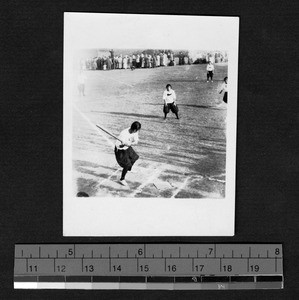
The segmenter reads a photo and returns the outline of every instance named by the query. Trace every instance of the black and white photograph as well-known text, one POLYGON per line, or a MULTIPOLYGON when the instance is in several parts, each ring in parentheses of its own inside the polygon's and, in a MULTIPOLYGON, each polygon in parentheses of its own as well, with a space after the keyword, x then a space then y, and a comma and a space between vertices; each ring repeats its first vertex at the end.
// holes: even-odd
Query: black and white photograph
POLYGON ((236 17, 150 15, 65 13, 64 18, 64 221, 64 235, 98 236, 132 235, 156 236, 167 235, 234 235, 236 127, 238 56, 238 31, 239 21, 236 17), (179 225, 188 219, 188 227, 179 225))

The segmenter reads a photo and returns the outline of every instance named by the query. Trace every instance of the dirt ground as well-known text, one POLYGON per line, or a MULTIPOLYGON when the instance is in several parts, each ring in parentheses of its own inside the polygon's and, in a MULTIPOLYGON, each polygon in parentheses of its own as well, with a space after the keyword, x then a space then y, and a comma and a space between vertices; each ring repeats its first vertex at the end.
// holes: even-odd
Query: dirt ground
POLYGON ((73 105, 73 170, 74 194, 80 191, 86 193, 92 197, 140 197, 187 198, 223 198, 225 194, 226 128, 226 104, 222 102, 223 94, 219 95, 219 90, 224 78, 227 74, 227 65, 215 64, 214 82, 206 82, 206 65, 191 65, 155 68, 149 69, 98 71, 86 71, 87 80, 85 97, 78 95, 78 91, 74 88, 73 105), (121 170, 114 157, 114 139, 98 129, 95 125, 100 124, 116 136, 135 121, 139 121, 142 126, 139 136, 140 143, 133 147, 140 157, 133 169, 137 173, 129 172, 126 177, 129 187, 125 187, 119 184, 121 170), (167 83, 171 84, 176 93, 180 119, 176 119, 174 114, 170 112, 164 122, 162 95, 167 83))

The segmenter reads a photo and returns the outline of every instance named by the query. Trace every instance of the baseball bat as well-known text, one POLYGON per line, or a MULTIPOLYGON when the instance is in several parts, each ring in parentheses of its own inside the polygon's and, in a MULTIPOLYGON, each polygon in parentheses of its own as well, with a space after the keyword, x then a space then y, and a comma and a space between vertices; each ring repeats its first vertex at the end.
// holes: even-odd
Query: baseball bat
POLYGON ((103 127, 98 125, 97 123, 96 125, 97 127, 112 137, 116 139, 122 143, 122 141, 114 135, 107 130, 103 128, 103 127))

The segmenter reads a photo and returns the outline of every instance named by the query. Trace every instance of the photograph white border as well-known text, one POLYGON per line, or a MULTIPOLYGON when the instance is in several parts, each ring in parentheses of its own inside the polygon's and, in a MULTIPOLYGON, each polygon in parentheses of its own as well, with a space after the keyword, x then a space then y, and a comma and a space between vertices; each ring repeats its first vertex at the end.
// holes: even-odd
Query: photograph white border
POLYGON ((235 206, 235 182, 236 148, 238 62, 239 24, 239 17, 187 16, 87 13, 64 13, 64 88, 63 95, 64 99, 63 144, 63 236, 230 236, 234 236, 235 206), (229 103, 227 107, 226 152, 226 187, 224 199, 118 198, 75 197, 73 192, 72 169, 72 93, 73 79, 72 74, 74 53, 79 49, 101 49, 99 48, 166 49, 223 50, 228 51, 229 103))

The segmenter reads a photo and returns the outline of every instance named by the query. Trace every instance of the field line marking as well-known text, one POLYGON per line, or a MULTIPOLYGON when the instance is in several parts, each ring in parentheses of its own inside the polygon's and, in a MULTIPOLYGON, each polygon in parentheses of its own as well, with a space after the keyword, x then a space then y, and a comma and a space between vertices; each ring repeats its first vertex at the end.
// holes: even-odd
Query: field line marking
POLYGON ((105 181, 106 181, 111 179, 112 177, 113 176, 119 171, 123 169, 119 168, 113 172, 109 177, 102 180, 98 185, 99 188, 105 181))
POLYGON ((219 183, 224 183, 227 181, 218 179, 211 177, 207 177, 208 180, 212 181, 221 182, 219 183))
POLYGON ((144 187, 151 182, 157 177, 159 176, 159 175, 162 171, 163 170, 158 170, 156 171, 143 183, 130 195, 127 197, 135 197, 135 195, 139 192, 141 192, 144 187))
POLYGON ((175 198, 176 195, 186 186, 187 182, 190 177, 187 177, 181 185, 175 192, 171 197, 171 198, 175 198))
POLYGON ((96 125, 91 122, 86 116, 86 115, 81 112, 75 104, 73 104, 73 106, 76 110, 88 123, 91 127, 93 129, 102 137, 113 147, 114 147, 114 145, 111 141, 110 139, 109 139, 96 128, 96 125))
POLYGON ((123 84, 128 86, 133 87, 133 85, 127 83, 120 80, 115 79, 111 77, 102 75, 103 74, 99 74, 101 77, 109 79, 123 84))

